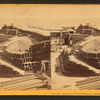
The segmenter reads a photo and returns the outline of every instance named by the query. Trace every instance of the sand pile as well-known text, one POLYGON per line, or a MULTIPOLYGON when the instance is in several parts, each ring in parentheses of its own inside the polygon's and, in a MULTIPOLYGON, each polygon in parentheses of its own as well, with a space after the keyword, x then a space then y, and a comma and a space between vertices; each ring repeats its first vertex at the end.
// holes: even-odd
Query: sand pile
POLYGON ((83 47, 82 50, 89 53, 100 53, 100 36, 95 36, 97 37, 91 38, 88 40, 86 41, 88 42, 84 41, 86 42, 83 47))
POLYGON ((20 54, 24 53, 31 47, 29 46, 33 44, 29 38, 25 36, 21 37, 16 36, 12 38, 11 37, 10 41, 5 44, 6 47, 7 45, 7 49, 6 49, 8 52, 20 54))

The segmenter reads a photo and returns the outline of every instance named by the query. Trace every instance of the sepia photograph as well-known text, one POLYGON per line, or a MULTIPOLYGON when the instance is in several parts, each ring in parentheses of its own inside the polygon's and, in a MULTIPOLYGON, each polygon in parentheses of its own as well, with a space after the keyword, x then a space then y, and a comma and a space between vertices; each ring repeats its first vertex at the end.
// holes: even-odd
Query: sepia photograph
MULTIPOLYGON (((67 90, 99 90, 100 88, 100 59, 100 16, 99 12, 100 8, 100 5, 29 5, 25 6, 21 5, 17 6, 16 4, 12 6, 0 6, 0 90, 38 90, 44 90, 44 92, 42 91, 40 93, 51 93, 52 94, 57 92, 59 94, 58 90, 66 90, 65 93, 72 93, 67 90), (45 90, 50 90, 49 92, 45 90), (52 90, 57 90, 55 91, 52 90)), ((34 91, 31 93, 39 93, 34 91)))
POLYGON ((48 17, 47 15, 44 7, 36 6, 0 6, 0 31, 0 90, 47 90, 51 89, 51 71, 50 52, 50 34, 49 30, 45 27, 47 24, 46 22, 45 24, 45 18, 48 17))
POLYGON ((71 5, 67 6, 57 6, 52 8, 52 15, 51 15, 53 19, 55 18, 54 23, 52 23, 56 28, 50 32, 51 44, 51 67, 52 85, 52 89, 57 90, 95 90, 100 89, 100 79, 99 81, 100 75, 100 30, 100 14, 98 13, 100 9, 100 5, 71 5))

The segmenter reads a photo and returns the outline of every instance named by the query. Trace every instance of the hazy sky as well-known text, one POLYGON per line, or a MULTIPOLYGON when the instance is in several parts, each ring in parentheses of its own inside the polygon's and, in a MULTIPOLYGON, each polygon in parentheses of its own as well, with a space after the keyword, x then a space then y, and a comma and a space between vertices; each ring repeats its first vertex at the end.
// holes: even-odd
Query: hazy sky
POLYGON ((90 23, 92 25, 96 27, 100 28, 100 5, 70 5, 56 6, 58 5, 52 6, 44 6, 40 5, 42 6, 15 6, 17 7, 11 6, 1 6, 0 9, 0 29, 3 24, 8 24, 6 25, 13 23, 16 25, 22 25, 24 26, 29 25, 41 27, 48 28, 58 28, 64 26, 78 26, 80 24, 90 23))

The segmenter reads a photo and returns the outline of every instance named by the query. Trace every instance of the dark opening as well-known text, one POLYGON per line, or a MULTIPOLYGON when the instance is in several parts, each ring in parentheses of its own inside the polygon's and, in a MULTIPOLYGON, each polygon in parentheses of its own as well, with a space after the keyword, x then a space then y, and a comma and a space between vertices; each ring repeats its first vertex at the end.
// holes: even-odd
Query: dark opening
POLYGON ((68 37, 66 37, 65 40, 65 45, 68 45, 69 41, 68 43, 68 37))

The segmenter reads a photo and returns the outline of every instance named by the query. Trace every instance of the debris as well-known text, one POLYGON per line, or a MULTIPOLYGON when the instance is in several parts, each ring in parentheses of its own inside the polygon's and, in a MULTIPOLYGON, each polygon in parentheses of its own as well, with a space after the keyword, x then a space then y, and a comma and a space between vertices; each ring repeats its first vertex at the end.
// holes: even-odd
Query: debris
POLYGON ((32 44, 31 40, 27 37, 26 36, 22 37, 14 36, 16 37, 11 38, 10 41, 5 44, 6 47, 7 45, 7 49, 6 50, 11 53, 15 53, 19 54, 22 53, 20 54, 25 53, 29 48, 31 44, 32 46, 32 44))
POLYGON ((91 38, 86 42, 85 43, 82 49, 84 51, 90 53, 100 53, 100 36, 99 36, 97 37, 96 37, 92 39, 91 38))

